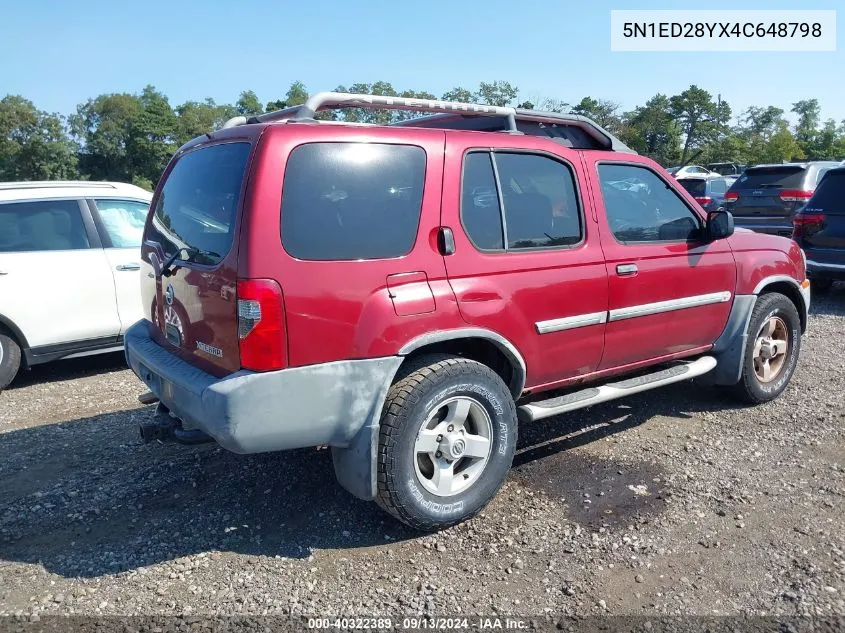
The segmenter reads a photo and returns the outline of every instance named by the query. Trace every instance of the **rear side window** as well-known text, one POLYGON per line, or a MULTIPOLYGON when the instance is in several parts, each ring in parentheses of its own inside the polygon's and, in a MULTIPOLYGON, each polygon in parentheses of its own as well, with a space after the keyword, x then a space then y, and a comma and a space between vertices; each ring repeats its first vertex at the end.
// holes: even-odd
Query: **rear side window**
POLYGON ((710 182, 711 190, 712 194, 722 194, 726 193, 728 185, 725 179, 719 178, 715 178, 710 182))
POLYGON ((706 181, 702 179, 695 179, 683 178, 677 181, 683 186, 685 190, 695 197, 702 197, 706 195, 706 181))
POLYGON ((57 200, 53 201, 21 202, 0 204, 0 252, 10 253, 19 252, 76 250, 89 248, 89 240, 77 200, 57 200))
POLYGON ((168 256, 180 248, 186 248, 190 252, 182 254, 181 258, 209 265, 217 264, 230 250, 244 176, 251 147, 249 143, 227 143, 195 150, 181 157, 170 173, 157 201, 149 238, 160 243, 168 256))
POLYGON ((374 143, 338 143, 311 143, 299 146, 290 153, 285 173, 281 209, 281 235, 284 248, 291 256, 305 260, 363 260, 400 257, 409 253, 415 243, 420 217, 427 159, 424 150, 417 146, 374 143))
POLYGON ((794 166, 748 168, 744 173, 733 185, 732 189, 754 189, 777 188, 801 189, 806 169, 794 166))
POLYGON ((826 174, 825 178, 821 181, 811 200, 807 204, 808 208, 821 210, 827 213, 840 214, 845 214, 845 171, 833 171, 826 174))
POLYGON ((99 219, 113 248, 130 248, 141 247, 143 230, 149 208, 148 204, 134 201, 107 199, 95 199, 99 219))
POLYGON ((567 165, 545 155, 510 152, 472 152, 465 157, 462 187, 461 217, 464 228, 471 241, 480 250, 513 250, 570 246, 580 243, 583 237, 583 228, 573 172, 567 165))

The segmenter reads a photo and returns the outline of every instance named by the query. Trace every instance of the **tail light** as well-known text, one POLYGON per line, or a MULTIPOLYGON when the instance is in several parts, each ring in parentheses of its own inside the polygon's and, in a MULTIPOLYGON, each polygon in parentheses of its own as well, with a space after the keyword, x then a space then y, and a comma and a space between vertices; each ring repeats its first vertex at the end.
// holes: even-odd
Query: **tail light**
POLYGON ((708 204, 712 202, 712 198, 708 196, 698 196, 694 198, 699 204, 703 206, 708 204))
POLYGON ((805 202, 811 198, 813 194, 813 191, 809 191, 789 189, 779 191, 779 195, 780 199, 785 202, 805 202))
POLYGON ((734 191, 730 191, 725 194, 724 199, 725 201, 730 202, 736 202, 739 198, 740 197, 738 192, 734 191))
POLYGON ((286 364, 286 337, 282 290, 276 281, 267 279, 238 280, 237 289, 238 331, 241 368, 257 371, 265 371, 283 368, 286 364))
POLYGON ((819 212, 812 212, 810 213, 799 213, 793 216, 792 222, 793 226, 793 231, 792 238, 795 239, 812 234, 823 228, 826 218, 824 214, 819 212))

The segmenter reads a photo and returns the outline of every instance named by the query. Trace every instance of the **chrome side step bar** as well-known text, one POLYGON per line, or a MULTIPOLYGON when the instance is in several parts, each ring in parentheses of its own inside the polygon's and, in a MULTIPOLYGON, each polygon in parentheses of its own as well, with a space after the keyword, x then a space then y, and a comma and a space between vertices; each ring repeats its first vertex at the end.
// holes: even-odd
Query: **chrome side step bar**
POLYGON ((712 370, 718 364, 713 356, 704 356, 694 361, 686 362, 652 373, 613 383, 609 383, 560 396, 519 406, 517 412, 520 421, 535 421, 652 389, 700 376, 712 370))

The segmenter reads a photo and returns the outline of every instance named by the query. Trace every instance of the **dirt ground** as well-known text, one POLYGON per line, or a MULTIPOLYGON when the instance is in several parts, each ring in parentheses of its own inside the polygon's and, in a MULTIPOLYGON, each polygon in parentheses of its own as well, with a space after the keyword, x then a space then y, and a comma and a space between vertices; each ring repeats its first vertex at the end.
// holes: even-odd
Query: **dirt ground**
POLYGON ((521 428, 520 448, 507 484, 485 512, 474 520, 434 535, 419 535, 401 526, 373 505, 352 498, 335 482, 328 450, 305 450, 240 457, 210 445, 195 447, 141 443, 137 426, 152 411, 135 400, 143 388, 117 355, 61 362, 28 371, 0 396, 0 614, 36 619, 49 614, 213 614, 402 615, 512 614, 525 616, 618 614, 779 615, 845 616, 845 374, 845 288, 839 287, 814 305, 797 372, 787 392, 775 402, 754 408, 739 407, 718 391, 684 383, 521 428))

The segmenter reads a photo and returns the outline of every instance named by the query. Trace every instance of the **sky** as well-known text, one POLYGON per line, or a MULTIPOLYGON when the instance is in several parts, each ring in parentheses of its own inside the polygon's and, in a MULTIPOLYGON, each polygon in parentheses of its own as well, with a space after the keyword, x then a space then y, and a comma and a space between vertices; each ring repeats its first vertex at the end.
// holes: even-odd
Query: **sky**
POLYGON ((845 119, 845 41, 833 52, 728 53, 704 52, 610 52, 610 9, 839 9, 837 31, 843 34, 843 0, 786 1, 782 0, 711 0, 704 6, 683 1, 639 0, 539 1, 467 0, 415 2, 240 0, 147 0, 143 2, 30 0, 4 3, 0 17, 0 96, 17 93, 33 101, 39 109, 68 114, 90 97, 111 92, 139 92, 149 83, 166 94, 172 105, 211 97, 219 103, 234 103, 242 90, 254 90, 263 102, 282 97, 293 80, 302 80, 311 93, 357 82, 390 81, 396 89, 428 90, 439 96, 456 85, 474 89, 481 81, 506 80, 520 89, 520 98, 550 97, 576 104, 584 95, 618 102, 624 111, 640 105, 656 93, 677 94, 693 83, 729 102, 735 115, 751 105, 775 105, 788 111, 794 101, 816 97, 820 102, 823 118, 845 119))

